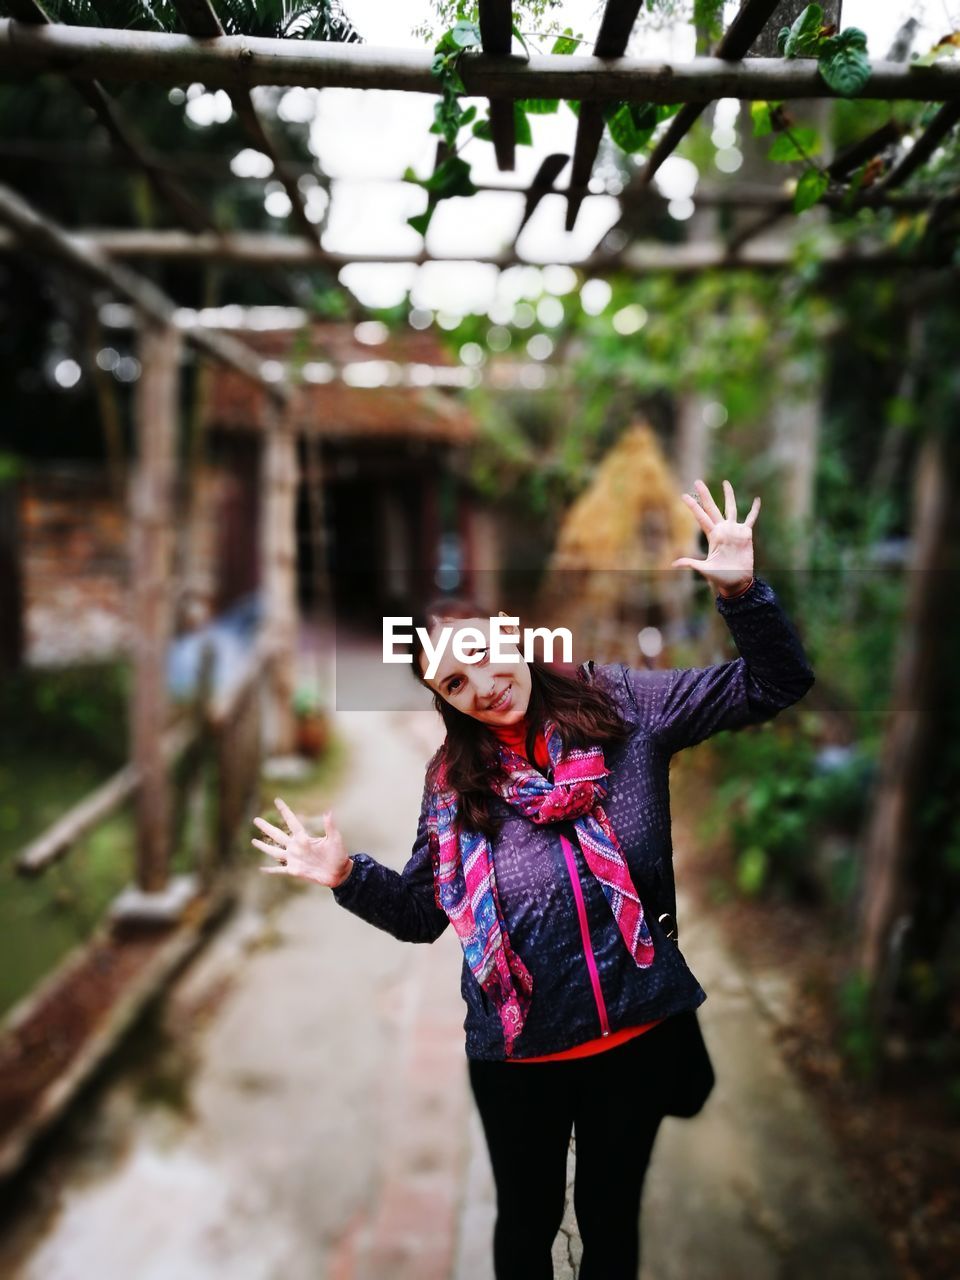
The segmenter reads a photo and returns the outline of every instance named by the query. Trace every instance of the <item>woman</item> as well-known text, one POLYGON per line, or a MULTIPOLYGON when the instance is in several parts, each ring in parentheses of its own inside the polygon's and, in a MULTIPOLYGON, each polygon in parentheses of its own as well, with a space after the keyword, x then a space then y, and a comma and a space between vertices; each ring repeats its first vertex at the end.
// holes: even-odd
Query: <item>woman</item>
POLYGON ((698 499, 682 495, 708 539, 706 559, 676 559, 674 567, 695 567, 710 583, 742 656, 704 669, 648 671, 586 663, 572 676, 535 662, 491 663, 486 646, 491 624, 473 606, 439 601, 423 621, 434 646, 442 626, 475 626, 478 662, 458 661, 451 644, 428 681, 422 643, 415 645, 415 673, 432 690, 448 734, 428 767, 416 842, 401 874, 362 853, 349 856, 329 812, 324 837, 312 838, 282 800, 276 802, 289 831, 254 820, 277 843, 252 842, 279 863, 263 870, 308 878, 331 887, 340 905, 403 940, 430 942, 452 921, 464 951, 461 990, 467 1006, 466 1047, 471 1087, 483 1123, 497 1190, 494 1262, 497 1280, 547 1280, 552 1276, 551 1247, 563 1216, 568 1140, 576 1133, 575 1211, 583 1247, 580 1280, 635 1280, 639 1267, 640 1192, 662 1116, 695 1115, 714 1086, 713 1070, 694 1012, 707 996, 687 966, 676 942, 668 782, 671 755, 719 731, 767 720, 802 697, 814 679, 797 634, 768 585, 753 576, 752 532, 760 502, 738 523, 734 492, 726 480, 724 514, 698 479, 698 499))

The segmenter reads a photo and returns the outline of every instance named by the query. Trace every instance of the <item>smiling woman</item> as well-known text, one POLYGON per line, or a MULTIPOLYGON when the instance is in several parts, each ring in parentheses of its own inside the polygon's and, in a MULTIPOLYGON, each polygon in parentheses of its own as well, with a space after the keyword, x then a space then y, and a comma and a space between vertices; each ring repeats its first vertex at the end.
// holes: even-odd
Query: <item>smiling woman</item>
POLYGON ((718 732, 768 720, 803 696, 814 681, 799 638, 769 585, 753 575, 752 534, 759 498, 740 522, 732 487, 724 481, 724 512, 700 480, 684 501, 708 539, 707 557, 673 562, 700 571, 712 586, 741 656, 701 669, 634 670, 622 664, 564 669, 534 660, 495 661, 492 633, 499 627, 519 641, 516 619, 486 617, 475 601, 441 599, 430 604, 411 632, 414 676, 431 691, 447 732, 442 746, 427 767, 413 855, 400 873, 362 852, 349 855, 329 813, 325 836, 314 840, 279 800, 290 835, 258 818, 256 822, 276 843, 253 842, 282 863, 266 870, 320 880, 346 910, 408 942, 433 942, 452 923, 464 953, 462 976, 469 1080, 485 1132, 497 1189, 494 1253, 496 1280, 546 1280, 553 1275, 550 1250, 564 1211, 567 1153, 574 1126, 577 1140, 574 1198, 583 1249, 581 1280, 635 1280, 638 1271, 640 1200, 646 1170, 662 1117, 696 1115, 712 1091, 715 1076, 695 1011, 707 997, 678 947, 669 806, 671 755, 718 732))

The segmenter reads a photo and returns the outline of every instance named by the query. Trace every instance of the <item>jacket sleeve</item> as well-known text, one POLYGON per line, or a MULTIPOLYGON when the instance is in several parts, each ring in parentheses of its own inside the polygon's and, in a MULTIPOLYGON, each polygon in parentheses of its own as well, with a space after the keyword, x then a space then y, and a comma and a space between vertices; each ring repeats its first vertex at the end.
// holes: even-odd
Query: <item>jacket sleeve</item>
POLYGON ((351 855, 353 868, 349 876, 333 893, 337 902, 351 912, 402 941, 432 943, 441 935, 450 921, 435 901, 433 870, 427 825, 429 784, 425 782, 416 837, 411 855, 401 872, 388 868, 364 852, 351 855))
POLYGON ((770 586, 758 577, 750 589, 734 600, 716 596, 716 608, 725 619, 741 656, 728 662, 710 667, 656 671, 626 670, 642 727, 672 753, 695 744, 716 733, 768 720, 803 697, 814 683, 814 675, 798 634, 770 586))

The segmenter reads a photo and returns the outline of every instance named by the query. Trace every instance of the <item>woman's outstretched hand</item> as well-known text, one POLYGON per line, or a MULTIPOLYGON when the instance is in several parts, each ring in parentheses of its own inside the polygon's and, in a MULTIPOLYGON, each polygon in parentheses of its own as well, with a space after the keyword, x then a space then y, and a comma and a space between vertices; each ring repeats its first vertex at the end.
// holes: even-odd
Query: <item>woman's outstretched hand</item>
POLYGON ((735 496, 730 481, 723 480, 726 511, 722 514, 706 484, 698 479, 693 483, 701 502, 685 492, 681 496, 707 537, 708 549, 706 559, 701 560, 685 557, 674 560, 671 567, 688 567, 696 569, 709 581, 716 592, 726 596, 739 594, 753 579, 753 549, 752 532, 760 507, 760 498, 756 496, 743 522, 738 522, 735 496))
POLYGON ((282 799, 276 797, 275 804, 290 831, 284 831, 259 817, 253 819, 254 824, 276 843, 270 843, 254 838, 251 843, 276 860, 277 865, 259 868, 267 874, 283 874, 305 879, 333 888, 338 887, 352 871, 352 863, 346 852, 341 835, 334 824, 332 812, 323 813, 323 821, 326 834, 321 837, 310 836, 302 822, 282 799))

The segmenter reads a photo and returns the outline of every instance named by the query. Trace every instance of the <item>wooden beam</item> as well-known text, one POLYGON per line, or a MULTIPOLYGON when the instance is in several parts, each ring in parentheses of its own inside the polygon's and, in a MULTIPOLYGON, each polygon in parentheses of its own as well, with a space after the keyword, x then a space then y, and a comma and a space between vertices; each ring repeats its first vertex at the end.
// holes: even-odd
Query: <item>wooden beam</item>
POLYGON ((570 158, 562 153, 551 153, 542 162, 526 194, 525 206, 522 218, 513 240, 514 247, 520 234, 532 216, 544 196, 555 192, 554 183, 570 158))
MULTIPOLYGON (((294 174, 288 170, 253 103, 249 88, 244 86, 229 90, 230 99, 240 123, 255 148, 267 155, 273 164, 276 177, 282 184, 290 201, 294 217, 304 235, 311 241, 319 243, 318 227, 307 217, 306 204, 294 174)), ((208 0, 172 0, 188 34, 203 39, 218 39, 226 35, 218 17, 208 0)))
MULTIPOLYGON (((122 264, 112 261, 94 242, 67 232, 40 213, 9 188, 0 183, 0 224, 6 224, 16 235, 23 246, 37 255, 44 267, 54 263, 112 292, 132 305, 143 319, 163 327, 174 323, 176 309, 172 301, 148 279, 135 273, 122 264)), ((198 349, 239 371, 267 389, 274 398, 285 400, 291 393, 285 382, 264 379, 261 357, 249 348, 226 335, 215 333, 198 326, 180 330, 198 349)))
POLYGON ((291 754, 295 749, 296 728, 293 703, 296 678, 296 644, 298 632, 296 526, 296 504, 299 475, 297 435, 289 413, 273 410, 266 437, 260 445, 261 472, 259 486, 264 502, 260 528, 260 561, 265 620, 265 639, 272 651, 268 684, 267 750, 274 754, 291 754))
MULTIPOLYGON (((512 46, 512 0, 479 0, 479 22, 484 53, 493 56, 509 56, 512 46)), ((514 105, 511 99, 493 98, 488 101, 492 136, 498 168, 502 171, 512 171, 515 166, 515 128, 514 105)))
MULTIPOLYGON (((781 0, 746 0, 717 46, 714 61, 733 62, 744 68, 778 62, 783 66, 789 66, 792 60, 755 58, 746 63, 741 62, 764 29, 781 0)), ((686 135, 707 106, 707 100, 702 99, 696 103, 689 100, 670 121, 666 131, 655 147, 643 169, 632 184, 641 187, 648 186, 658 169, 686 135)), ((802 96, 791 90, 780 94, 770 94, 771 98, 778 99, 802 96)), ((742 92, 720 93, 714 96, 743 98, 753 96, 742 92)))
MULTIPOLYGON (((94 112, 117 151, 143 172, 160 198, 176 213, 180 220, 193 230, 211 229, 215 227, 213 219, 189 194, 173 176, 157 163, 149 148, 123 118, 116 104, 96 80, 86 80, 70 77, 73 87, 94 112)), ((35 0, 8 0, 8 8, 17 21, 36 28, 51 26, 48 17, 35 0)))
MULTIPOLYGON (((372 88, 436 94, 438 85, 430 70, 432 55, 426 51, 387 49, 364 45, 226 36, 211 43, 176 34, 54 25, 40 29, 5 19, 0 20, 0 72, 18 77, 44 71, 173 85, 196 80, 209 88, 264 85, 372 88)), ((592 101, 708 102, 724 95, 742 99, 829 98, 838 97, 824 82, 813 60, 756 59, 745 63, 714 57, 675 63, 626 57, 607 61, 590 56, 534 55, 528 60, 467 53, 460 66, 468 95, 478 96, 567 98, 592 101)), ((942 64, 919 68, 878 61, 861 97, 887 100, 960 101, 960 65, 942 64)))
MULTIPOLYGON (((603 135, 604 123, 601 106, 591 103, 581 103, 580 107, 569 186, 565 226, 568 232, 573 230, 588 184, 603 135)), ((642 0, 607 0, 593 54, 597 58, 612 59, 621 57, 625 52, 642 0)))
POLYGON ((940 108, 933 120, 914 145, 891 171, 877 184, 880 191, 885 192, 902 183, 918 169, 933 153, 937 147, 960 121, 960 102, 949 102, 940 108))
MULTIPOLYGON (((475 262, 503 268, 514 265, 547 266, 511 253, 495 255, 465 254, 444 256, 377 253, 363 254, 340 254, 319 250, 297 237, 250 232, 221 236, 173 231, 91 230, 72 238, 103 260, 108 256, 204 263, 212 260, 261 266, 340 267, 354 263, 380 263, 475 262)), ((700 243, 665 245, 659 242, 636 242, 618 254, 599 254, 563 264, 590 274, 654 274, 665 272, 685 275, 711 269, 779 270, 792 265, 791 249, 760 244, 739 255, 731 255, 726 244, 700 243)), ((856 266, 914 269, 919 263, 896 253, 863 253, 857 250, 838 250, 826 253, 822 262, 856 266)), ((214 351, 213 339, 239 347, 250 358, 258 359, 249 349, 205 328, 191 311, 177 310, 171 318, 181 331, 198 345, 214 351)), ((284 384, 270 381, 263 384, 272 392, 284 384)), ((0 242, 0 250, 14 248, 14 241, 0 242)), ((119 273, 123 269, 120 263, 110 263, 119 273)), ((244 366, 240 370, 254 377, 252 370, 244 366)), ((0 221, 4 211, 0 197, 0 221)))
POLYGON ((137 885, 144 892, 158 892, 166 888, 172 845, 170 776, 162 753, 162 740, 168 724, 167 659, 172 627, 173 597, 173 534, 176 518, 174 489, 179 431, 181 336, 172 325, 147 324, 141 329, 139 355, 142 371, 135 390, 136 458, 130 484, 130 612, 133 646, 133 693, 131 711, 131 759, 140 783, 136 796, 137 854, 137 885))

